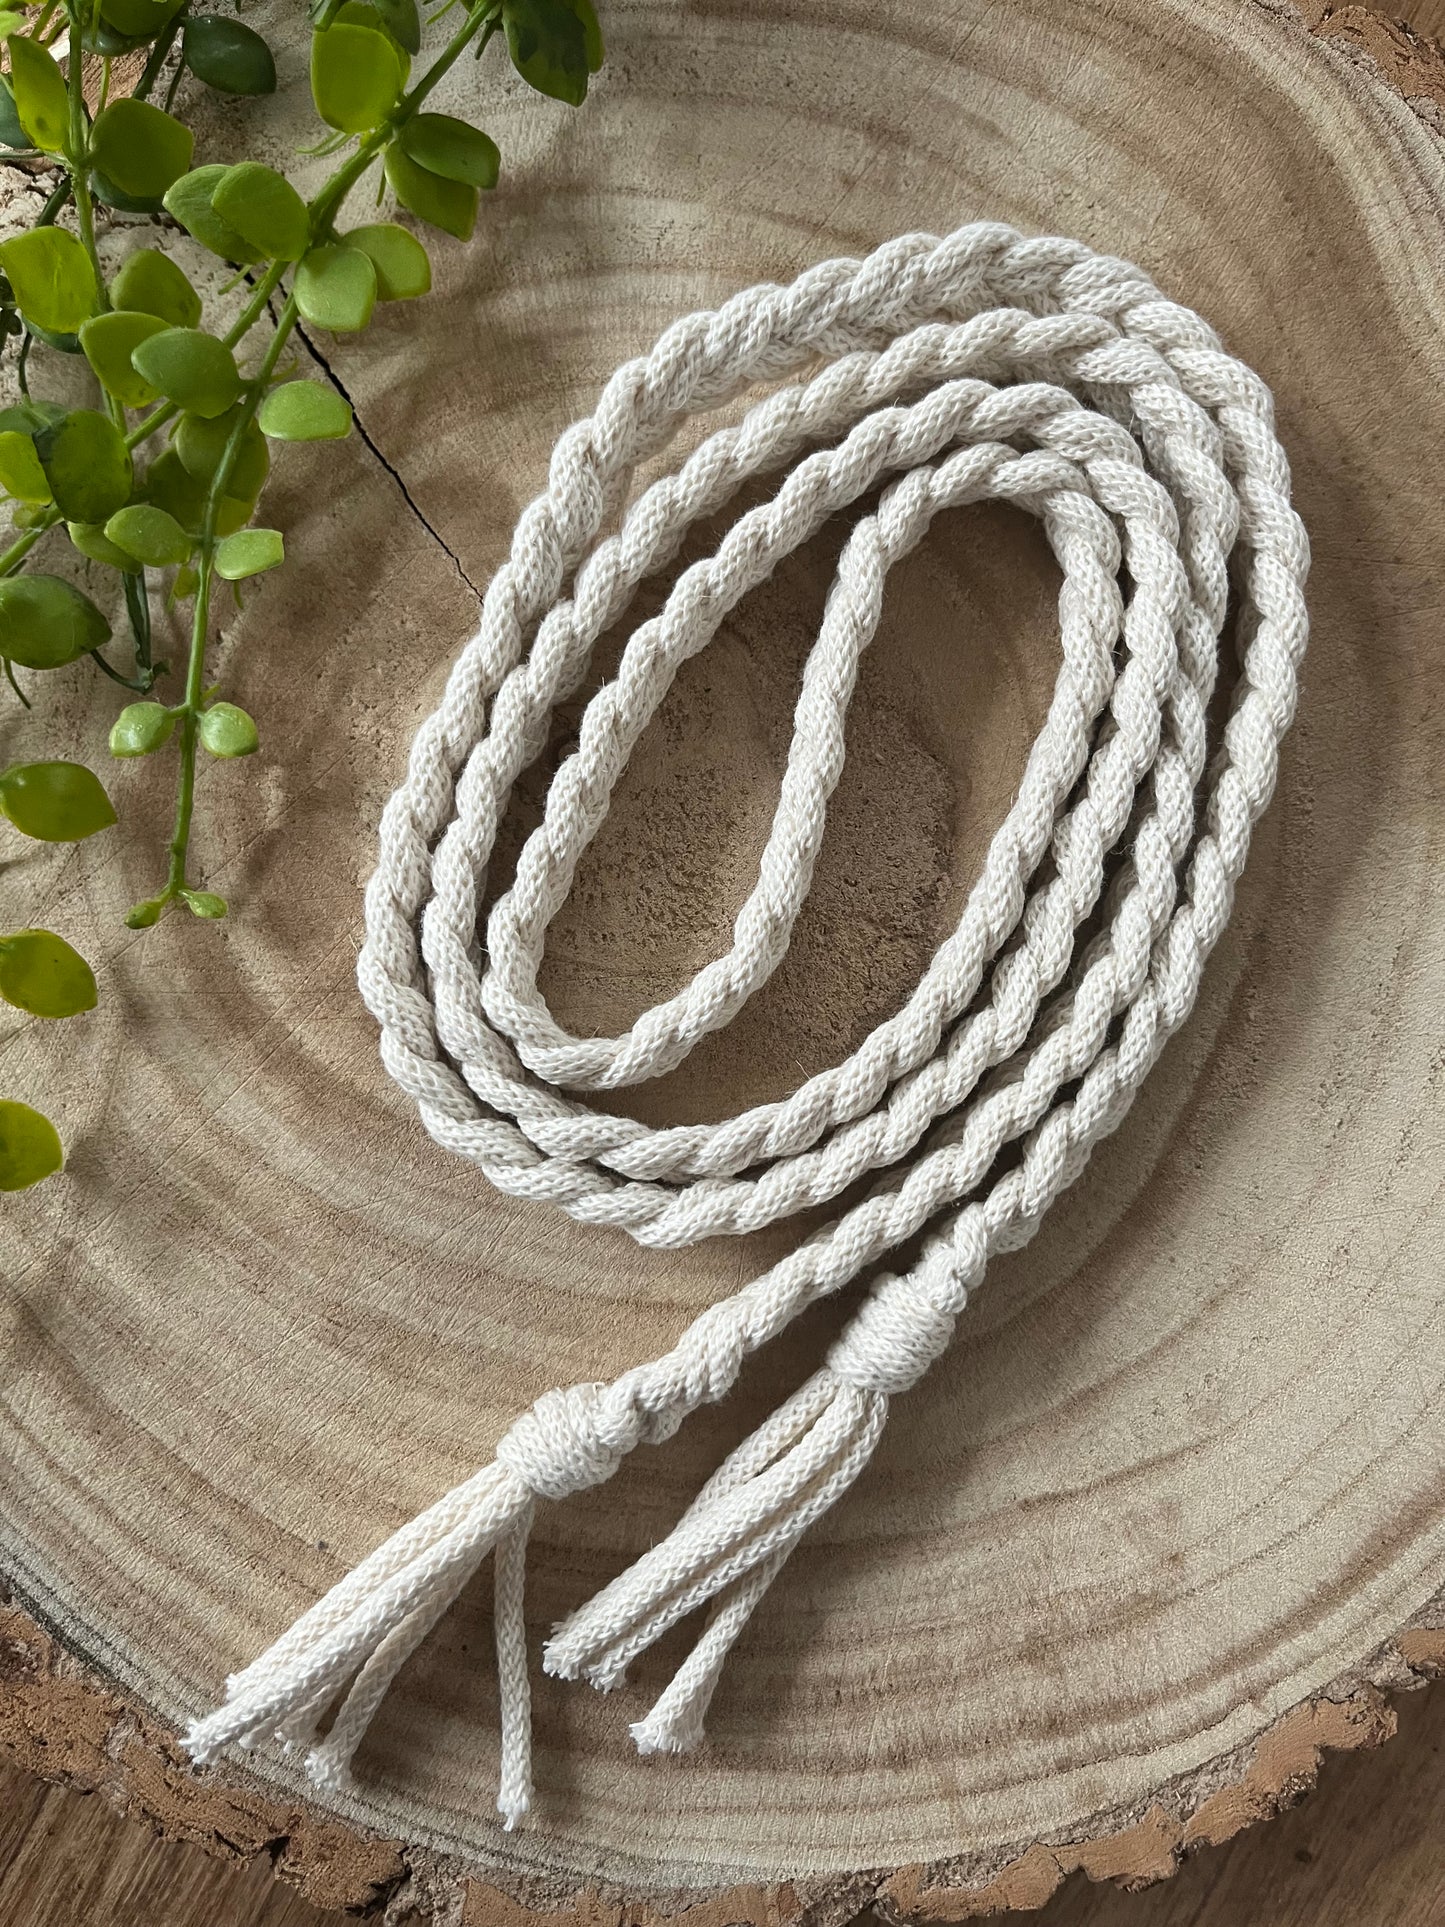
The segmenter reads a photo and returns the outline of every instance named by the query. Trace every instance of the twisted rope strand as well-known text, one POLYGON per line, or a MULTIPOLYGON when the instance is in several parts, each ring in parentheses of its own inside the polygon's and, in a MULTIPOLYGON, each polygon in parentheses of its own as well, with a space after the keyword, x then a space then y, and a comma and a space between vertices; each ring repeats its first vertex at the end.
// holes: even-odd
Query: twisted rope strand
POLYGON ((874 1450, 890 1405, 940 1355, 992 1254, 1021 1246, 1123 1116, 1167 1039, 1188 1015, 1273 784, 1305 643, 1307 551, 1266 389, 1198 316, 1161 296, 1139 269, 1066 241, 979 223, 941 240, 916 234, 680 320, 607 383, 594 414, 558 439, 544 492, 525 510, 436 712, 418 729, 404 781, 385 809, 358 976, 387 1064, 438 1142, 475 1162, 493 1185, 664 1248, 754 1229, 872 1181, 865 1195, 747 1286, 697 1317, 668 1353, 617 1378, 551 1391, 515 1422, 489 1465, 387 1541, 244 1672, 187 1740, 198 1760, 273 1735, 301 1747, 318 1785, 337 1786, 391 1680, 493 1550, 502 1752, 499 1806, 510 1828, 532 1798, 523 1562, 534 1506, 604 1481, 639 1442, 661 1443, 699 1404, 726 1396, 746 1358, 805 1308, 924 1233, 916 1264, 877 1275, 822 1368, 722 1465, 671 1534, 564 1622, 545 1649, 547 1670, 610 1688, 667 1627, 708 1604, 701 1638, 633 1736, 644 1753, 694 1745, 728 1651, 800 1536, 850 1487, 874 1450), (715 1123, 655 1129, 590 1107, 584 1096, 662 1076, 741 1010, 785 957, 823 836, 862 652, 876 633, 887 575, 945 507, 992 498, 1037 515, 1060 566, 1060 667, 1048 715, 959 918, 902 1006, 844 1059, 789 1094, 715 1123), (725 615, 835 513, 882 488, 845 543, 800 695, 768 845, 726 952, 615 1038, 578 1038, 557 1023, 537 984, 545 940, 633 751, 685 661, 709 645, 725 615), (661 611, 633 631, 615 675, 596 695, 480 942, 489 861, 515 785, 634 591, 751 478, 784 472, 773 498, 741 515, 714 552, 680 572, 661 611), (626 505, 632 476, 679 428, 762 382, 781 382, 626 505), (1220 749, 1207 769, 1207 714, 1235 563, 1242 663, 1220 749))

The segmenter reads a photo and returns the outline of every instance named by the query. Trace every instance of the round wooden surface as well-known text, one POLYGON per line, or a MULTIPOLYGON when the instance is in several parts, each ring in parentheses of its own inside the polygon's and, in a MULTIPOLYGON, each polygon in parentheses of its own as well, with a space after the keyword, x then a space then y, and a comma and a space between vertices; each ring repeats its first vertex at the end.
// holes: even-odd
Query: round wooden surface
MULTIPOLYGON (((684 1648, 670 1638, 611 1699, 546 1680, 536 1690, 539 1804, 519 1834, 498 1830, 488 1588, 477 1584, 402 1676, 363 1750, 347 1818, 440 1849, 542 1907, 596 1884, 640 1903, 746 1883, 843 1901, 863 1871, 922 1865, 930 1892, 1158 1804, 1187 1819, 1259 1733, 1335 1680, 1359 1677, 1445 1585, 1445 1208, 1440 1191, 1445 953, 1438 451, 1445 439, 1445 145, 1377 76, 1270 4, 807 1, 771 9, 612 3, 607 68, 575 114, 467 62, 443 103, 485 118, 506 160, 473 245, 437 247, 438 293, 320 351, 355 403, 366 437, 283 456, 269 497, 290 558, 229 625, 217 672, 263 727, 258 762, 206 771, 200 852, 231 920, 127 933, 119 914, 155 883, 170 770, 144 765, 114 778, 125 827, 72 850, 7 849, 7 916, 59 928, 101 965, 101 1008, 76 1025, 7 1024, 5 1092, 44 1098, 71 1146, 68 1176, 4 1205, 0 1535, 15 1589, 80 1657, 177 1724, 379 1539, 479 1463, 535 1394, 660 1352, 693 1314, 783 1250, 798 1228, 666 1255, 502 1197, 431 1143, 383 1072, 352 978, 377 816, 558 433, 674 314, 898 232, 994 216, 1137 259, 1270 381, 1316 555, 1303 703, 1229 932, 1211 961, 1200 1006, 1123 1127, 1029 1248, 994 1266, 949 1355, 896 1411, 865 1477, 798 1549, 733 1654, 699 1755, 639 1761, 626 1734, 684 1648)), ((717 1116, 834 1061, 897 1003, 950 923, 1016 783, 1055 674, 1057 572, 1033 523, 996 507, 949 513, 895 575, 850 721, 850 757, 793 955, 740 1021, 645 1100, 651 1119, 717 1116)), ((838 523, 739 608, 650 728, 552 941, 544 983, 573 1026, 614 1029, 719 950, 758 857, 782 763, 799 672, 847 525, 838 523)), ((736 1396, 587 1496, 541 1512, 528 1559, 532 1643, 670 1526, 714 1464, 815 1365, 843 1307, 829 1307, 754 1362, 736 1396)), ((99 762, 113 698, 96 677, 65 678, 73 740, 99 762)), ((252 109, 216 116, 205 160, 249 144, 252 109)), ((36 755, 43 725, 9 710, 0 754, 36 755)), ((301 28, 277 4, 285 79, 301 73, 301 28)), ((296 146, 296 110, 262 110, 274 152, 296 146)), ((295 1770, 272 1758, 257 1769, 285 1800, 295 1770)))

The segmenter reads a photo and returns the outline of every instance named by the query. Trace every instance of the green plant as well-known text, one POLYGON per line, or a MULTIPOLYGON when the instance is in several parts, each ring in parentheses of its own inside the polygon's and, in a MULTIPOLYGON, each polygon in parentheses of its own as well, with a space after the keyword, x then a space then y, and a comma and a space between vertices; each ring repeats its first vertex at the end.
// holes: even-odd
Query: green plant
MULTIPOLYGON (((75 842, 114 825, 117 816, 104 788, 92 771, 81 765, 59 760, 12 766, 0 773, 0 812, 25 836, 45 842, 75 842)), ((51 1020, 78 1014, 96 1005, 96 981, 89 965, 62 937, 46 929, 31 928, 0 934, 0 999, 29 1014, 51 1020)), ((0 1193, 22 1189, 63 1168, 63 1149, 56 1129, 40 1112, 17 1100, 0 1100, 0 1193)))
MULTIPOLYGON (((266 42, 241 20, 190 13, 190 0, 45 0, 1 15, 9 74, 0 84, 0 141, 15 159, 54 165, 59 178, 33 227, 0 243, 0 343, 15 342, 20 402, 0 411, 0 491, 12 517, 12 540, 0 555, 0 664, 19 701, 31 705, 18 671, 48 674, 86 660, 128 692, 108 744, 119 759, 173 752, 178 776, 166 872, 156 891, 125 914, 132 929, 153 925, 176 903, 207 921, 227 914, 225 901, 191 874, 191 844, 201 756, 233 761, 259 748, 257 724, 206 680, 219 582, 238 585, 284 561, 283 534, 255 523, 275 445, 347 436, 352 411, 336 390, 294 375, 285 351, 298 322, 340 333, 364 329, 378 303, 425 295, 431 278, 427 247, 409 227, 390 220, 348 223, 348 199, 374 169, 404 211, 426 226, 465 242, 501 163, 496 145, 476 126, 424 107, 434 88, 465 51, 480 55, 499 30, 518 73, 543 94, 578 105, 603 56, 592 0, 442 0, 430 23, 451 25, 412 79, 426 37, 415 0, 318 0, 312 10, 311 93, 326 132, 308 153, 339 156, 335 169, 308 199, 279 170, 259 162, 197 165, 193 133, 174 109, 185 74, 228 95, 267 94, 277 79, 266 42), (249 295, 230 326, 208 325, 202 301, 179 265, 161 249, 141 248, 107 281, 96 248, 97 209, 168 217, 236 270, 249 295), (64 576, 32 567, 31 554, 53 530, 113 579, 129 636, 129 661, 114 660, 112 621, 99 602, 64 576), (35 343, 89 364, 98 406, 71 409, 32 393, 30 355, 35 343), (150 694, 168 671, 152 654, 151 595, 190 607, 190 643, 174 701, 150 694), (110 99, 113 58, 145 51, 144 68, 130 97, 110 99), (99 101, 89 110, 81 49, 99 68, 99 101), (149 98, 170 71, 164 106, 149 98), (64 68, 52 49, 68 35, 64 68)), ((0 1168, 45 1175, 33 1130, 0 1116, 0 1168)), ((24 833, 44 836, 5 803, 0 777, 0 805, 24 833)), ((0 995, 6 946, 50 933, 0 938, 0 995)), ((35 943, 24 954, 45 968, 35 943)))

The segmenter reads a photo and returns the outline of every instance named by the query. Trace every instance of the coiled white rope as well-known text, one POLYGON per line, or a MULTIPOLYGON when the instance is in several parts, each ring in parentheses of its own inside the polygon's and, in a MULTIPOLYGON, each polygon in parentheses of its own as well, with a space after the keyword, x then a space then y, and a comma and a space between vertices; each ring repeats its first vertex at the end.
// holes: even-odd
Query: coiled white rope
POLYGON ((882 1173, 870 1194, 733 1297, 703 1312, 668 1354, 621 1377, 550 1392, 516 1422, 489 1465, 384 1544, 243 1673, 187 1740, 196 1759, 274 1735, 305 1747, 317 1783, 336 1784, 394 1675, 493 1549, 503 1732, 499 1807, 511 1827, 532 1792, 522 1561, 534 1505, 604 1481, 637 1443, 664 1441, 697 1405, 726 1395, 744 1359, 805 1308, 924 1233, 917 1262, 878 1274, 820 1371, 714 1475, 675 1530, 562 1626, 545 1649, 548 1670, 609 1687, 665 1629, 701 1604, 713 1609, 693 1653, 634 1734, 644 1752, 693 1744, 729 1646, 801 1534, 848 1488, 873 1451, 889 1406, 940 1354, 992 1253, 1021 1245, 1125 1111, 1165 1041, 1188 1014, 1272 786, 1306 638, 1306 549, 1266 388, 1197 315, 1163 298, 1139 269, 1065 241, 976 224, 943 239, 911 235, 681 320, 608 382, 595 413, 558 440, 546 490, 524 513, 439 709, 417 732, 406 780, 385 809, 359 976, 388 1065, 438 1142, 476 1162, 494 1185, 665 1248, 762 1226, 882 1173), (1062 661, 1049 715, 961 916, 904 1006, 848 1058, 791 1094, 720 1123, 652 1130, 566 1094, 623 1087, 670 1070, 764 984, 785 954, 822 836, 859 660, 877 625, 886 576, 943 507, 992 497, 1039 516, 1060 566, 1062 661), (773 830, 729 951, 617 1038, 575 1038, 557 1024, 537 988, 543 942, 632 750, 684 661, 709 644, 724 614, 833 514, 882 482, 882 496, 849 536, 806 671, 773 830), (748 479, 790 464, 774 498, 739 518, 714 555, 681 573, 662 612, 633 633, 615 677, 594 696, 508 889, 477 936, 488 863, 511 789, 635 588, 748 479), (622 510, 632 472, 689 417, 808 365, 806 378, 770 393, 622 510), (1235 558, 1241 668, 1220 750, 1206 774, 1206 715, 1235 558), (351 1681, 324 1739, 319 1723, 351 1681))

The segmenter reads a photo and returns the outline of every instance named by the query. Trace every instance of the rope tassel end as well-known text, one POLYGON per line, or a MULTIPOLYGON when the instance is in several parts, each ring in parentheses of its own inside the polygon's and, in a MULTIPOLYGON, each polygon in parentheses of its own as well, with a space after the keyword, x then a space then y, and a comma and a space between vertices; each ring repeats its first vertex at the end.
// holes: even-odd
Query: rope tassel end
POLYGON ((277 1739, 289 1754, 305 1750, 305 1776, 321 1792, 334 1795, 349 1783, 351 1761, 394 1678, 450 1607, 488 1553, 495 1553, 496 1639, 501 1707, 501 1766, 498 1805, 508 1831, 528 1812, 531 1803, 530 1700, 522 1607, 525 1548, 534 1510, 533 1493, 514 1471, 499 1462, 485 1468, 392 1536, 319 1601, 249 1667, 228 1679, 224 1705, 190 1725, 181 1744, 196 1764, 211 1765, 232 1745, 248 1749, 277 1739), (323 1737, 320 1723, 345 1687, 345 1693, 323 1737))
POLYGON ((669 1536, 565 1621, 544 1650, 544 1669, 556 1677, 587 1680, 604 1691, 620 1683, 630 1663, 682 1618, 711 1601, 712 1609, 698 1643, 648 1715, 630 1729, 641 1754, 686 1752, 702 1738, 703 1722, 728 1653, 801 1535, 851 1486, 871 1456, 886 1421, 888 1400, 880 1391, 851 1384, 828 1366, 817 1373, 723 1463, 669 1536))

